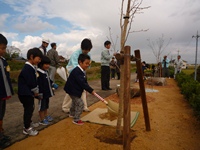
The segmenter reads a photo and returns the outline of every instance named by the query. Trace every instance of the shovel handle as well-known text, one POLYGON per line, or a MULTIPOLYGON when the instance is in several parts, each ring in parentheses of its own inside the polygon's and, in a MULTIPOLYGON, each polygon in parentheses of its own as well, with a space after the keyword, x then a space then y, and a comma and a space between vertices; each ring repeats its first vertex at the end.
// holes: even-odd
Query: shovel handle
POLYGON ((99 95, 96 93, 94 93, 95 96, 107 105, 109 103, 99 95))

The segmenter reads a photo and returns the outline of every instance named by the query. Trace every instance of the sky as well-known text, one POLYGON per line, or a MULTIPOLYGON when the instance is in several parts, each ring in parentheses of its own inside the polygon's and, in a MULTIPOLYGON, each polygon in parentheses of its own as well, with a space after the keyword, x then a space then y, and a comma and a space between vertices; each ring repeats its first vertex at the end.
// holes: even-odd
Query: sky
MULTIPOLYGON (((48 38, 52 42, 57 42, 57 50, 59 54, 68 59, 74 51, 80 48, 81 41, 85 38, 91 39, 93 46, 91 52, 92 60, 100 63, 100 58, 101 52, 104 48, 104 42, 107 40, 112 40, 111 54, 116 50, 120 50, 120 36, 121 32, 120 28, 121 0, 55 0, 57 1, 49 0, 0 0, 0 33, 6 36, 9 42, 8 45, 14 46, 22 50, 20 55, 26 58, 27 51, 31 48, 40 46, 43 38, 48 38)), ((140 13, 136 13, 132 23, 131 32, 128 37, 126 44, 131 47, 131 54, 134 54, 134 50, 139 49, 141 54, 142 61, 146 61, 148 63, 156 63, 156 58, 152 50, 149 46, 150 42, 155 42, 163 36, 164 42, 163 46, 165 48, 160 57, 167 55, 169 59, 175 59, 179 53, 184 60, 191 64, 194 63, 197 55, 197 63, 200 64, 200 53, 199 46, 196 47, 197 40, 196 36, 198 31, 200 36, 200 9, 199 0, 143 0, 141 7, 151 7, 147 9, 143 9, 140 13)), ((47 49, 51 48, 50 44, 47 49)), ((124 14, 126 9, 124 8, 124 14)))

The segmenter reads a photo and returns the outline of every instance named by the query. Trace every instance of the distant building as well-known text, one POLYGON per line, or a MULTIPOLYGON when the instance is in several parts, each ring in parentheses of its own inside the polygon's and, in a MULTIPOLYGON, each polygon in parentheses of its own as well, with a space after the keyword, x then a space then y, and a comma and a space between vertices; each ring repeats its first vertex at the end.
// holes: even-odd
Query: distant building
POLYGON ((187 61, 183 60, 183 64, 182 69, 187 69, 187 61))

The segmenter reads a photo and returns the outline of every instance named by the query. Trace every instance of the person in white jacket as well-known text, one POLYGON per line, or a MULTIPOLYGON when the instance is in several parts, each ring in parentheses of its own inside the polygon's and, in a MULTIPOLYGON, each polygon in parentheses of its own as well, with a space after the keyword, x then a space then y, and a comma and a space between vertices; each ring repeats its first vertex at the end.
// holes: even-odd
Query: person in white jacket
POLYGON ((180 55, 178 55, 177 58, 174 63, 174 69, 175 67, 174 74, 174 80, 175 78, 177 73, 180 73, 182 69, 183 63, 183 62, 180 55))

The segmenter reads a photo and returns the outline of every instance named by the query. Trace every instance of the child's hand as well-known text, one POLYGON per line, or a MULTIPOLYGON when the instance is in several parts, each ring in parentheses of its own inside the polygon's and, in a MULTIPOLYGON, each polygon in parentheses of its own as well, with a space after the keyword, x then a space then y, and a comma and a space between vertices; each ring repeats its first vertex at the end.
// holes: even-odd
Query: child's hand
POLYGON ((43 93, 39 93, 38 96, 39 101, 40 100, 43 99, 43 93))
POLYGON ((34 93, 34 97, 38 97, 39 93, 34 93))
POLYGON ((40 100, 43 99, 43 93, 34 93, 34 97, 40 100))
POLYGON ((94 95, 95 95, 96 92, 93 90, 91 94, 94 95))
POLYGON ((58 85, 54 83, 52 86, 54 89, 58 89, 58 85))

